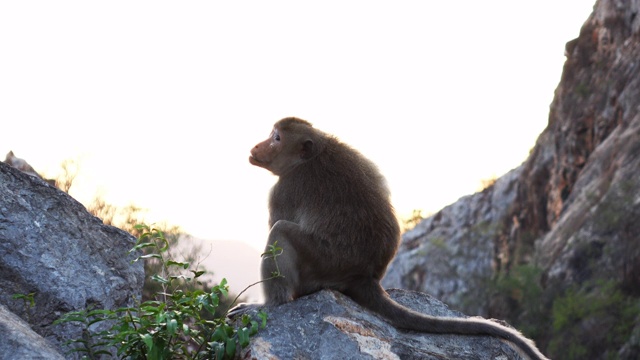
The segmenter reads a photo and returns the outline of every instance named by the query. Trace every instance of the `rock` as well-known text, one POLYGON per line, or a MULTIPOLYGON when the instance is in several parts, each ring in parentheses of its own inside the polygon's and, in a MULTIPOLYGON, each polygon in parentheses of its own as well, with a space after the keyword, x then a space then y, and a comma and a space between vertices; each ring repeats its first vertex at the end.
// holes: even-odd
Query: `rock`
POLYGON ((501 222, 506 219, 517 194, 517 182, 521 174, 520 167, 498 179, 493 186, 479 193, 461 198, 460 200, 421 222, 413 229, 405 233, 398 253, 390 265, 382 283, 383 287, 396 287, 426 292, 447 303, 455 306, 475 315, 487 316, 488 298, 484 292, 487 279, 492 277, 499 263, 495 258, 496 244, 502 234, 501 222))
MULTIPOLYGON (((249 346, 242 351, 240 358, 261 360, 288 359, 452 359, 521 359, 517 352, 505 342, 488 336, 471 336, 427 334, 397 330, 375 314, 363 309, 348 297, 338 292, 325 290, 280 306, 268 309, 268 324, 252 340, 249 346)), ((461 313, 451 310, 443 303, 425 294, 401 290, 389 290, 391 297, 403 305, 420 312, 436 316, 464 317, 461 313)))
POLYGON ((0 304, 0 337, 3 341, 0 341, 0 359, 11 359, 56 360, 58 359, 63 360, 64 358, 51 344, 31 329, 28 324, 11 312, 4 306, 0 304))
POLYGON ((61 345, 65 340, 81 338, 81 328, 70 325, 51 325, 64 313, 90 307, 110 309, 132 305, 133 301, 140 298, 144 277, 143 263, 130 264, 133 257, 127 251, 135 245, 135 240, 130 234, 111 226, 103 225, 102 221, 88 213, 85 207, 63 192, 40 179, 23 173, 5 164, 0 162, 0 303, 29 323, 34 331, 54 343, 62 353, 70 350, 61 345), (35 293, 35 307, 26 309, 22 301, 12 299, 12 295, 35 293))
POLYGON ((571 260, 585 251, 590 251, 600 276, 611 276, 627 283, 640 284, 640 249, 637 242, 640 226, 637 220, 640 214, 640 86, 640 21, 636 15, 640 10, 640 5, 636 2, 598 1, 593 13, 582 28, 580 36, 569 48, 563 74, 552 104, 546 141, 539 141, 536 147, 548 149, 553 158, 547 166, 545 191, 529 195, 547 200, 538 202, 538 207, 547 214, 542 226, 534 230, 538 233, 536 255, 538 263, 548 271, 549 282, 559 281, 568 284, 594 277, 585 267, 571 260))

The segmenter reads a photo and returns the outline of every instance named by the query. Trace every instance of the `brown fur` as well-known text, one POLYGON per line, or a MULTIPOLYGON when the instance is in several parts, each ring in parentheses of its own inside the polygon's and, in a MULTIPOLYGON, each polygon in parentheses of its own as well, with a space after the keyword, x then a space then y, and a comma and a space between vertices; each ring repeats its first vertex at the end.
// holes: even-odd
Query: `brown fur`
MULTIPOLYGON (((361 305, 381 315, 397 328, 433 333, 450 333, 470 335, 485 334, 503 338, 514 343, 533 359, 545 359, 532 342, 514 330, 481 318, 445 318, 428 316, 405 308, 393 301, 379 284, 389 263, 395 255, 400 239, 400 229, 390 201, 385 179, 374 164, 359 153, 332 136, 313 128, 309 122, 295 118, 285 118, 276 123, 270 137, 252 148, 250 160, 252 164, 266 169, 280 177, 271 192, 269 204, 271 229, 267 245, 277 244, 284 252, 277 259, 282 276, 264 283, 266 305, 278 305, 323 289, 333 289, 348 295, 361 305)), ((274 260, 266 257, 262 264, 262 277, 269 278, 276 269, 274 260)))
POLYGON ((4 162, 9 165, 23 172, 36 177, 43 178, 23 159, 19 158, 14 155, 13 151, 11 151, 7 154, 4 162))

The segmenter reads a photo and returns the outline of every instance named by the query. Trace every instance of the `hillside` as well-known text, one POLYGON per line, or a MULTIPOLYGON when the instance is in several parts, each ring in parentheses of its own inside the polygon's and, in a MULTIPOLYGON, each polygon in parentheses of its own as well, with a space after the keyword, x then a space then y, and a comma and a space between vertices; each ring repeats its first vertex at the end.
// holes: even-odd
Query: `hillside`
POLYGON ((401 248, 383 283, 387 287, 398 287, 427 292, 464 312, 505 319, 535 339, 545 353, 553 358, 630 359, 640 357, 640 167, 640 33, 639 2, 602 0, 597 2, 591 15, 584 24, 578 38, 567 43, 565 66, 550 109, 548 126, 540 135, 527 160, 520 166, 497 180, 495 184, 479 193, 464 197, 422 222, 404 235, 401 248))

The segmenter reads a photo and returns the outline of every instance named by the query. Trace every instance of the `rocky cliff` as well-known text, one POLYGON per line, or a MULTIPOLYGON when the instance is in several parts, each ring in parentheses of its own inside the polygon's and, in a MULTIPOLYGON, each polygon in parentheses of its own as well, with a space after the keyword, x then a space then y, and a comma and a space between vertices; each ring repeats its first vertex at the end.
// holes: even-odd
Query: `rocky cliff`
POLYGON ((509 319, 518 327, 528 331, 553 358, 640 358, 640 182, 640 15, 640 1, 600 0, 583 26, 578 38, 567 43, 564 69, 551 106, 548 125, 540 136, 528 159, 520 166, 497 180, 494 185, 477 194, 465 197, 422 222, 404 235, 402 246, 383 283, 386 287, 399 287, 427 292, 464 312, 509 319))
POLYGON ((123 231, 103 224, 101 220, 89 214, 83 206, 63 192, 38 177, 26 174, 0 161, 0 359, 41 359, 74 358, 70 355, 63 355, 70 349, 62 345, 66 340, 82 338, 82 328, 70 324, 60 325, 51 324, 64 313, 94 307, 100 309, 113 309, 131 305, 134 300, 140 298, 144 277, 144 271, 141 263, 130 264, 133 257, 128 251, 135 243, 135 238, 123 231), (13 298, 13 294, 26 295, 33 294, 34 306, 30 306, 29 302, 13 298))

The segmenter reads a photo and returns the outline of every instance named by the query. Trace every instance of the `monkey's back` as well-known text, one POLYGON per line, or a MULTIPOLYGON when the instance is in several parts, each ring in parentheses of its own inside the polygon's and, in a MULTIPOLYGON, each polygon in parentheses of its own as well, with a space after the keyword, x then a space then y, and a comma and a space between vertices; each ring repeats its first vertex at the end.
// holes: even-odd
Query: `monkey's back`
POLYGON ((270 198, 270 226, 279 220, 287 220, 299 224, 306 233, 313 234, 318 244, 319 253, 314 256, 332 257, 336 267, 349 272, 353 267, 361 272, 367 268, 375 278, 382 278, 387 266, 395 254, 400 238, 399 226, 391 203, 386 181, 376 166, 357 151, 333 137, 328 136, 323 139, 323 151, 280 177, 272 190, 270 198))

